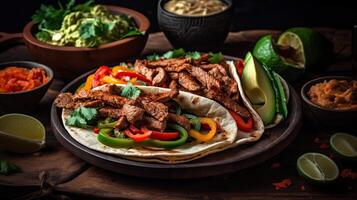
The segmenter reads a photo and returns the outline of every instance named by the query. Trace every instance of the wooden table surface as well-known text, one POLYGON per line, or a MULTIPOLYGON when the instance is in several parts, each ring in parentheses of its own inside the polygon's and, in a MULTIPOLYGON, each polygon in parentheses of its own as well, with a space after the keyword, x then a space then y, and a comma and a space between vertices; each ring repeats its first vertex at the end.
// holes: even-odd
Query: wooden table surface
MULTIPOLYGON (((7 176, 0 176, 0 189, 1 199, 27 198, 58 199, 118 198, 126 199, 272 199, 357 199, 357 181, 349 178, 341 178, 334 184, 327 186, 316 186, 308 183, 297 174, 296 167, 296 159, 305 152, 320 152, 331 156, 330 148, 326 148, 331 131, 319 126, 310 117, 308 112, 304 109, 304 125, 297 137, 284 151, 274 158, 254 167, 222 176, 183 180, 163 180, 140 178, 111 173, 92 166, 75 157, 58 144, 52 133, 50 123, 50 105, 58 92, 66 83, 61 80, 55 80, 45 97, 35 111, 29 114, 41 120, 46 126, 46 139, 47 147, 39 152, 31 155, 23 155, 4 153, 0 155, 21 167, 21 172, 7 176), (276 190, 272 183, 279 182, 285 179, 290 179, 293 183, 288 187, 281 190, 276 190)), ((318 74, 309 74, 299 81, 293 84, 298 93, 302 83, 311 78, 323 74, 343 74, 352 69, 349 58, 351 32, 343 30, 318 29, 334 42, 337 55, 334 63, 327 67, 325 71, 318 74)), ((243 57, 246 51, 252 49, 254 43, 259 37, 268 33, 277 34, 279 31, 263 30, 255 30, 253 31, 244 31, 230 34, 225 44, 216 49, 228 55, 243 57)), ((149 40, 143 54, 166 51, 170 49, 170 45, 162 33, 150 34, 149 40)), ((0 62, 14 60, 32 60, 27 53, 25 46, 21 45, 0 52, 0 62)), ((341 169, 352 169, 356 173, 356 164, 348 164, 337 161, 341 169)))

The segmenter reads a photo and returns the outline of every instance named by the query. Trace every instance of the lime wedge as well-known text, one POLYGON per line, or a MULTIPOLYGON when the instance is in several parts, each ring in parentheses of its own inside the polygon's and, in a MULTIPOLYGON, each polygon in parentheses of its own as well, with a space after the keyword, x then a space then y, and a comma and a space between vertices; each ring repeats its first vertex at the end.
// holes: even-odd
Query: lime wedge
POLYGON ((300 175, 308 180, 313 183, 328 183, 333 181, 337 179, 339 174, 339 170, 336 164, 333 160, 326 156, 322 154, 318 153, 306 153, 304 154, 298 158, 297 163, 297 169, 300 175))
POLYGON ((13 113, 15 114, 10 114, 4 115, 0 117, 0 149, 18 153, 31 153, 37 151, 44 146, 45 142, 45 129, 40 121, 30 116, 21 114, 13 113))
POLYGON ((357 158, 357 137, 346 133, 336 133, 330 137, 330 145, 333 151, 339 156, 343 158, 346 158, 353 159, 357 158))

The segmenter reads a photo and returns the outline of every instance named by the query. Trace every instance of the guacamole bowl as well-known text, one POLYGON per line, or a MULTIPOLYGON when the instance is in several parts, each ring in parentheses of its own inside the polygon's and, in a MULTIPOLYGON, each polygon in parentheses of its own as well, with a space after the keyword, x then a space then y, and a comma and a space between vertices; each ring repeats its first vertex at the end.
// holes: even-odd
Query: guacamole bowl
POLYGON ((66 46, 56 46, 38 40, 34 35, 37 31, 37 24, 30 22, 26 25, 23 31, 23 39, 31 56, 38 61, 47 65, 53 69, 57 77, 66 79, 70 79, 75 77, 101 65, 112 65, 124 61, 129 58, 134 57, 139 55, 145 46, 148 37, 147 30, 149 29, 150 23, 148 19, 142 14, 133 10, 116 6, 106 6, 111 13, 118 14, 123 14, 131 16, 135 21, 139 30, 146 33, 144 35, 125 38, 112 42, 100 45, 94 48, 66 46))

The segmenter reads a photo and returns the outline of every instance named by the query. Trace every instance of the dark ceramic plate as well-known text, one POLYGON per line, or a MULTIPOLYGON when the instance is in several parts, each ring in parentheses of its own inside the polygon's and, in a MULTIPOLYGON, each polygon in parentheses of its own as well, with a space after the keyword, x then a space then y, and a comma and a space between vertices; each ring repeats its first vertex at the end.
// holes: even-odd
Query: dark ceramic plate
MULTIPOLYGON (((108 154, 103 153, 92 150, 74 140, 64 128, 61 118, 62 111, 53 105, 51 109, 51 124, 56 137, 61 144, 75 155, 92 164, 98 167, 106 169, 114 172, 136 176, 145 177, 167 179, 179 179, 204 177, 218 175, 236 171, 255 165, 269 159, 279 153, 290 144, 300 130, 302 123, 302 116, 301 101, 293 88, 289 86, 291 91, 289 103, 289 115, 287 119, 277 126, 266 131, 261 139, 255 143, 245 145, 209 155, 200 159, 185 163, 179 164, 169 164, 147 163, 132 161, 108 154)), ((79 85, 83 83, 88 75, 95 71, 91 71, 77 78, 67 85, 61 92, 72 92, 76 90, 79 85)), ((230 57, 225 57, 228 59, 237 59, 230 57)))

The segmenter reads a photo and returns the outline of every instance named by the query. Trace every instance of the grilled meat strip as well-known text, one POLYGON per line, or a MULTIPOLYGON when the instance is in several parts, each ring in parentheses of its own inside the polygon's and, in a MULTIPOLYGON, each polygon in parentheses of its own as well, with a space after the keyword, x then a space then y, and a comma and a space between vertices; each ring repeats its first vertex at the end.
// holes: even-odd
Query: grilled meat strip
POLYGON ((120 88, 115 85, 104 85, 103 87, 102 85, 100 91, 112 94, 119 95, 121 91, 120 88))
POLYGON ((71 93, 60 93, 55 100, 54 103, 57 107, 62 108, 73 109, 77 107, 77 103, 74 101, 73 96, 71 93))
POLYGON ((79 101, 90 100, 100 100, 104 102, 104 103, 114 107, 120 107, 124 105, 124 104, 135 105, 137 101, 123 97, 116 95, 107 93, 102 91, 96 90, 92 90, 88 91, 84 90, 80 90, 79 92, 75 94, 73 99, 76 101, 79 100, 79 101))
POLYGON ((196 91, 201 89, 200 85, 196 82, 194 78, 186 72, 180 72, 179 74, 179 78, 178 80, 179 84, 185 88, 189 91, 196 91))
POLYGON ((98 111, 98 115, 101 117, 105 118, 109 117, 114 119, 118 119, 122 116, 124 116, 124 114, 121 109, 106 107, 102 108, 101 107, 98 111))
POLYGON ((114 128, 121 130, 125 129, 129 124, 128 123, 125 117, 123 116, 121 116, 117 121, 115 124, 114 128))
POLYGON ((218 89, 220 88, 220 84, 218 80, 217 80, 212 76, 205 71, 199 67, 192 67, 192 69, 191 74, 205 87, 210 90, 211 89, 215 88, 218 89))
POLYGON ((167 117, 168 113, 168 107, 162 103, 153 101, 147 96, 137 98, 146 112, 147 113, 154 118, 160 121, 164 121, 167 117))
POLYGON ((156 86, 162 85, 167 79, 167 75, 165 70, 163 68, 159 67, 160 68, 156 68, 155 71, 156 73, 157 71, 157 73, 153 79, 152 82, 153 85, 156 86))
POLYGON ((172 80, 169 85, 169 88, 172 90, 169 92, 170 96, 171 99, 176 97, 179 93, 178 85, 176 81, 174 80, 172 80))
POLYGON ((249 118, 251 116, 249 112, 246 108, 241 106, 234 100, 227 96, 222 94, 220 91, 214 90, 208 90, 205 94, 206 97, 217 101, 224 105, 225 107, 237 113, 243 117, 245 118, 249 118))
POLYGON ((227 76, 227 70, 220 64, 203 64, 205 65, 200 65, 199 67, 207 71, 210 70, 214 69, 218 69, 221 74, 225 76, 227 76))
POLYGON ((146 61, 144 64, 148 67, 153 68, 162 67, 164 68, 168 66, 174 66, 174 65, 178 66, 182 65, 186 63, 191 63, 191 59, 189 58, 173 58, 169 59, 162 59, 154 61, 146 61))
POLYGON ((155 71, 154 69, 150 69, 144 65, 144 63, 140 60, 136 60, 135 65, 134 63, 134 67, 135 71, 145 76, 148 80, 152 81, 153 79, 154 73, 155 75, 155 71))
POLYGON ((187 130, 190 130, 191 126, 190 122, 186 117, 179 115, 171 113, 169 113, 168 116, 168 120, 174 122, 175 122, 183 127, 187 130))
POLYGON ((147 116, 144 115, 143 117, 143 121, 146 127, 150 129, 156 129, 154 130, 164 131, 166 128, 166 121, 161 121, 157 120, 154 118, 147 116))
POLYGON ((145 112, 145 110, 141 108, 134 106, 126 104, 125 104, 122 109, 122 111, 126 118, 129 123, 133 124, 137 121, 141 120, 145 112))

